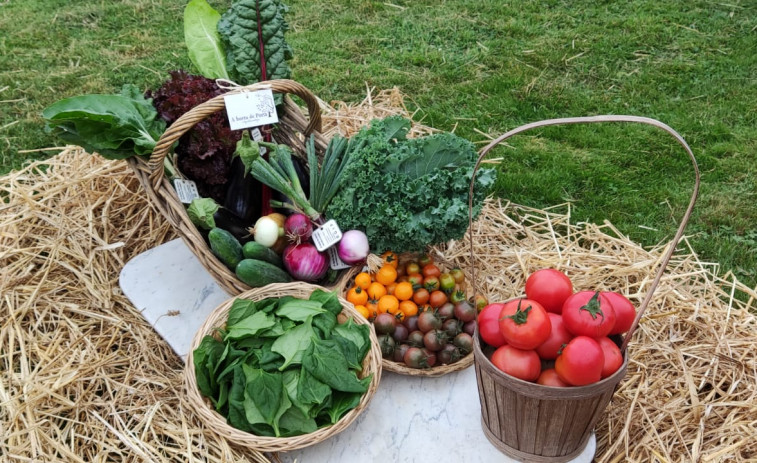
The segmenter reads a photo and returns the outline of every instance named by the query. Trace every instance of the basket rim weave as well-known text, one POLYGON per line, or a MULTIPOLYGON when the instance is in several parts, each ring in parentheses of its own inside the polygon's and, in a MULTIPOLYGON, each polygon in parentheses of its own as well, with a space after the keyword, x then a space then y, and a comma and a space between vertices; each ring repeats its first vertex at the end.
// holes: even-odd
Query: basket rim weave
MULTIPOLYGON (((223 302, 212 311, 194 336, 185 363, 183 378, 189 404, 206 427, 234 444, 264 452, 273 452, 295 450, 316 444, 336 435, 349 427, 366 408, 378 389, 382 372, 381 353, 374 330, 370 330, 371 347, 363 363, 362 377, 372 373, 373 377, 366 392, 357 406, 348 412, 335 424, 321 428, 311 433, 289 437, 278 437, 260 436, 237 429, 227 424, 226 420, 209 405, 209 401, 202 396, 198 388, 193 363, 193 352, 206 334, 211 334, 214 329, 224 324, 233 301, 238 298, 259 300, 269 297, 289 295, 297 297, 307 297, 316 289, 330 291, 325 287, 302 282, 276 283, 244 292, 223 302)), ((357 324, 368 324, 367 320, 361 317, 351 304, 337 294, 342 307, 342 314, 352 317, 357 324)))
POLYGON ((266 89, 285 96, 276 132, 277 142, 291 146, 297 151, 305 148, 300 137, 312 134, 315 138, 316 147, 321 150, 326 147, 326 139, 320 134, 322 123, 319 99, 305 86, 293 80, 280 79, 260 82, 244 87, 239 87, 211 99, 192 108, 175 121, 161 136, 149 159, 134 156, 130 157, 127 161, 142 185, 150 202, 170 224, 206 270, 223 289, 231 295, 237 295, 252 288, 241 280, 214 255, 202 236, 190 219, 171 182, 165 177, 164 163, 174 143, 199 122, 213 114, 225 108, 224 97, 230 94, 266 89), (287 95, 295 95, 303 100, 307 106, 309 119, 304 116, 299 107, 287 95))

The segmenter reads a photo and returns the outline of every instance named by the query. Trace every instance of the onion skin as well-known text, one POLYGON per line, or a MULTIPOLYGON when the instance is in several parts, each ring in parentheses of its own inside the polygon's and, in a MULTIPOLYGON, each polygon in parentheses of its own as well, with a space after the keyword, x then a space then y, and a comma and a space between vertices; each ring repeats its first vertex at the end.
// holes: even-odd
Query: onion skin
POLYGON ((349 265, 354 265, 364 261, 368 256, 370 249, 367 237, 365 233, 359 230, 348 230, 350 231, 344 232, 341 240, 338 245, 338 255, 343 262, 349 265))
POLYGON ((306 215, 299 213, 294 213, 287 217, 284 226, 285 235, 287 236, 289 240, 295 244, 308 241, 310 239, 313 230, 311 221, 306 215))
POLYGON ((318 251, 312 243, 302 243, 298 244, 290 244, 284 249, 283 256, 283 263, 286 270, 294 278, 301 281, 314 282, 319 280, 325 276, 329 268, 329 260, 326 253, 318 251))

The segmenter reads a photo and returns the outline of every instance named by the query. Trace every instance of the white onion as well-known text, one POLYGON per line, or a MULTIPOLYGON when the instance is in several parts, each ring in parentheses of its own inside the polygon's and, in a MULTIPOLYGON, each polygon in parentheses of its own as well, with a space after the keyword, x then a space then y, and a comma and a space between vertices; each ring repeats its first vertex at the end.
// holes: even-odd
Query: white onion
POLYGON ((258 219, 255 224, 253 236, 255 241, 260 244, 267 247, 272 247, 283 233, 283 229, 281 229, 276 221, 266 215, 258 219))

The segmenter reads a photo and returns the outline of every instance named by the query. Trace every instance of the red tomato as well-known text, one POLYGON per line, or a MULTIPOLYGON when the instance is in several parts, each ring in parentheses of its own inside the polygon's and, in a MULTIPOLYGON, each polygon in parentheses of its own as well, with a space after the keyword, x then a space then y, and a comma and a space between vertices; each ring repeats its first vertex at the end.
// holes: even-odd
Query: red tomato
POLYGON ((587 336, 577 336, 569 342, 555 361, 555 369, 560 379, 569 384, 575 386, 581 386, 590 384, 600 380, 604 364, 604 358, 603 349, 595 339, 587 336))
POLYGON ((537 381, 538 384, 547 386, 558 387, 569 387, 570 385, 561 380, 557 374, 556 370, 552 368, 553 369, 546 369, 542 371, 537 381))
POLYGON ((560 349, 572 339, 573 335, 565 328, 562 316, 554 313, 547 313, 551 323, 551 329, 549 337, 535 349, 540 358, 547 360, 551 360, 556 358, 560 349))
POLYGON ((603 351, 604 357, 603 367, 601 377, 603 379, 612 375, 623 365, 623 357, 617 344, 607 337, 603 337, 596 339, 603 351))
POLYGON ((517 348, 531 351, 548 339, 551 329, 551 323, 546 311, 539 303, 528 299, 515 299, 504 304, 499 316, 499 323, 502 334, 507 343, 517 348))
POLYGON ((523 380, 533 382, 539 377, 541 370, 541 363, 539 358, 535 351, 531 350, 521 350, 509 345, 503 345, 496 350, 492 355, 491 362, 498 368, 507 374, 523 380))
POLYGON ((630 328, 636 316, 636 311, 633 303, 620 293, 614 292, 601 292, 611 303, 616 315, 616 321, 615 325, 609 334, 621 334, 627 332, 630 328))
POLYGON ((500 347, 506 343, 499 326, 499 315, 504 304, 498 303, 488 304, 478 315, 477 318, 479 333, 484 342, 489 345, 495 347, 500 347))
POLYGON ((573 294, 573 288, 571 280, 563 273, 555 269, 548 268, 539 270, 531 274, 527 279, 525 287, 526 297, 539 303, 549 312, 560 314, 565 300, 573 294))
POLYGON ((597 338, 608 335, 615 325, 616 317, 613 307, 609 299, 597 291, 581 291, 570 296, 564 303, 562 313, 564 324, 568 331, 577 336, 582 335, 597 338))

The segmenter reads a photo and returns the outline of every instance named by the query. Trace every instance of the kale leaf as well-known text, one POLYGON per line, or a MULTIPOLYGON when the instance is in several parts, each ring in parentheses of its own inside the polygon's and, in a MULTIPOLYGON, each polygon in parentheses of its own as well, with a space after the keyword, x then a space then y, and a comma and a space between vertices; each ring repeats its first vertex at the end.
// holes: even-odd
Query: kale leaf
MULTIPOLYGON (((352 137, 350 142, 362 147, 353 151, 344 175, 345 179, 341 189, 332 200, 326 211, 326 216, 336 221, 342 229, 360 229, 366 232, 373 252, 378 253, 389 250, 400 252, 422 251, 429 245, 440 244, 452 239, 462 239, 468 227, 468 205, 470 185, 478 155, 472 143, 452 133, 440 133, 418 138, 406 138, 411 122, 399 115, 373 120, 371 125, 352 137)), ((477 217, 495 179, 494 169, 480 168, 476 174, 473 203, 473 217, 477 217)))

